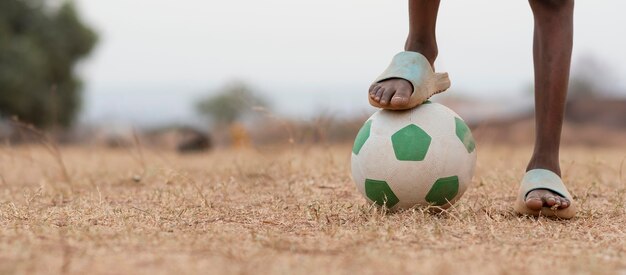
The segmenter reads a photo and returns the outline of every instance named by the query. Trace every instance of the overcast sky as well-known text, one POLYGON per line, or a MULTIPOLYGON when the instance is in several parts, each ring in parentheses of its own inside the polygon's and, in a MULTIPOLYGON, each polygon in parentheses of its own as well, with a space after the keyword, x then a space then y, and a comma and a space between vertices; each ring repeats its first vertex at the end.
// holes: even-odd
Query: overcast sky
MULTIPOLYGON (((394 54, 402 50, 408 27, 407 1, 369 0, 324 0, 310 1, 276 0, 255 1, 177 0, 77 0, 77 5, 85 20, 99 32, 101 40, 94 54, 81 65, 80 72, 86 83, 86 101, 82 119, 89 121, 128 121, 134 123, 150 123, 185 120, 193 117, 193 101, 211 92, 227 81, 237 79, 245 80, 272 99, 279 113, 306 117, 319 108, 339 115, 367 111, 366 90, 370 83, 386 66, 394 54)), ((440 49, 437 70, 450 72, 453 87, 449 92, 478 98, 491 97, 514 99, 521 97, 532 81, 532 15, 526 1, 460 0, 446 0, 441 3, 437 34, 440 49)), ((626 90, 626 40, 624 36, 626 1, 600 0, 576 2, 574 64, 583 56, 592 56, 609 67, 614 90, 626 90)))

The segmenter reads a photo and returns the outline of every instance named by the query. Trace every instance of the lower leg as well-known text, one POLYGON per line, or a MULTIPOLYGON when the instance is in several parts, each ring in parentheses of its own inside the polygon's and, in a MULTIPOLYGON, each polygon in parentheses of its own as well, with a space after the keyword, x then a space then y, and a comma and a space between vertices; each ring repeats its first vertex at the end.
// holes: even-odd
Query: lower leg
POLYGON ((528 168, 544 168, 552 171, 560 175, 559 156, 560 139, 564 113, 566 97, 568 87, 573 35, 573 0, 529 0, 534 14, 535 23, 534 40, 535 97, 536 135, 534 153, 528 168))
MULTIPOLYGON (((573 37, 573 14, 574 0, 529 0, 534 16, 535 23, 533 53, 534 57, 535 83, 535 102, 536 132, 534 152, 526 170, 539 169, 546 169, 560 175, 559 156, 560 138, 563 121, 566 97, 568 87, 573 37)), ((566 207, 570 204, 563 197, 546 190, 536 190, 528 194, 527 205, 532 208, 540 208, 544 206, 552 206, 556 204, 566 207)))
MULTIPOLYGON (((435 36, 436 21, 440 0, 409 0, 409 34, 405 46, 405 50, 419 53, 425 56, 429 63, 433 66, 438 51, 435 36)), ((412 84, 405 79, 393 78, 372 84, 369 90, 369 95, 371 99, 383 105, 391 105, 397 107, 403 107, 408 105, 410 97, 413 91, 412 84)))
POLYGON ((409 0, 409 24, 410 22, 409 34, 405 46, 405 51, 411 51, 418 52, 425 56, 433 66, 438 53, 436 38, 436 24, 440 0, 409 0))

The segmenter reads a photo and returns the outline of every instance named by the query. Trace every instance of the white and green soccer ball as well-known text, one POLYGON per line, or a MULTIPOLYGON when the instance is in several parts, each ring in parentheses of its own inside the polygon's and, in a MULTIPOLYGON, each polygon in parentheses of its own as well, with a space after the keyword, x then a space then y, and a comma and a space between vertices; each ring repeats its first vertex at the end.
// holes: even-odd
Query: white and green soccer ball
POLYGON ((365 123, 357 135, 352 152, 352 175, 358 189, 370 203, 375 203, 393 210, 410 208, 417 205, 426 206, 431 205, 447 208, 459 199, 471 183, 476 161, 476 152, 475 143, 469 128, 459 115, 443 105, 428 101, 418 107, 405 111, 395 111, 381 110, 372 115, 365 123))

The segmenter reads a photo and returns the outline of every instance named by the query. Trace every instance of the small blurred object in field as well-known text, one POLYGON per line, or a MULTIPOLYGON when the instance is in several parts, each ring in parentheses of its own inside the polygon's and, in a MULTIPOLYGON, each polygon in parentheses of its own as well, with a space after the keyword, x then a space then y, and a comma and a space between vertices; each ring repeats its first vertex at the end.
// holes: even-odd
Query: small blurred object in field
POLYGON ((209 136, 193 128, 188 127, 188 128, 181 129, 180 136, 177 147, 178 152, 183 153, 189 153, 206 151, 210 149, 212 145, 211 140, 209 136))
POLYGON ((240 123, 233 123, 230 127, 230 131, 232 142, 232 146, 239 149, 246 148, 250 147, 251 143, 250 137, 248 133, 248 131, 244 125, 240 123))
POLYGON ((163 127, 147 131, 144 136, 147 146, 158 149, 163 149, 175 151, 182 153, 191 153, 209 151, 212 147, 212 141, 209 134, 191 126, 170 126, 168 127, 163 127))

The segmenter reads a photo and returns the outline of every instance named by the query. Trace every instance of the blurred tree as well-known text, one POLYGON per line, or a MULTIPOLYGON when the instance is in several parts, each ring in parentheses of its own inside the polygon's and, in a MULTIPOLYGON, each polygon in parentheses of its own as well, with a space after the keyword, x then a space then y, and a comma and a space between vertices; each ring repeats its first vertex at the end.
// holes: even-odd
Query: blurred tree
POLYGON ((239 81, 234 81, 218 89, 217 94, 206 98, 199 101, 197 105, 197 109, 199 113, 210 118, 215 124, 222 125, 229 125, 241 119, 255 109, 261 108, 265 109, 268 105, 266 101, 256 95, 251 88, 244 83, 239 81))
POLYGON ((81 97, 81 82, 74 73, 73 68, 79 60, 89 54, 97 41, 97 35, 80 20, 76 10, 71 2, 64 2, 59 6, 54 8, 45 0, 0 0, 0 116, 17 116, 21 121, 31 123, 39 127, 59 126, 64 127, 70 126, 80 109, 81 97))

